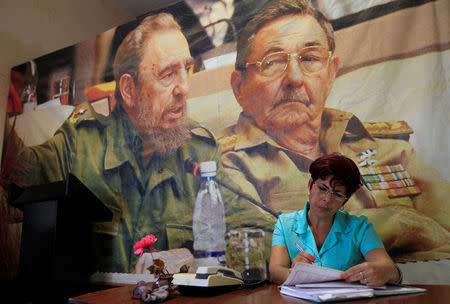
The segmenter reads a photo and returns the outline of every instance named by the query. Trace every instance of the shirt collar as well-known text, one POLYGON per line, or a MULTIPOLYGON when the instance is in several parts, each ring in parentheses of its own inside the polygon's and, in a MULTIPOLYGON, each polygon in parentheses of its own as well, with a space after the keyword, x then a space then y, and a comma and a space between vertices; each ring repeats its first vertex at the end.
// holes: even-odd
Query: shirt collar
POLYGON ((299 234, 303 234, 307 232, 308 225, 307 216, 308 211, 310 207, 310 202, 308 201, 305 205, 304 210, 303 208, 302 212, 298 212, 299 216, 300 215, 297 221, 293 226, 293 230, 297 233, 299 234))
MULTIPOLYGON (((376 149, 376 143, 365 128, 359 119, 351 113, 329 108, 325 108, 322 117, 321 129, 319 136, 320 145, 325 154, 336 152, 341 152, 341 145, 343 141, 350 140, 358 140, 365 139, 363 142, 359 140, 359 148, 363 151, 370 149, 376 149)), ((235 150, 248 149, 259 145, 266 144, 282 149, 288 150, 281 146, 266 133, 257 126, 253 118, 242 112, 239 117, 236 127, 236 142, 234 148, 235 150)))
POLYGON ((245 149, 257 146, 266 143, 270 145, 284 149, 284 148, 279 145, 265 132, 256 126, 255 120, 243 112, 239 116, 236 128, 236 133, 237 137, 235 147, 236 150, 245 149))
MULTIPOLYGON (((106 149, 104 165, 105 170, 117 168, 127 162, 130 162, 132 166, 138 168, 137 159, 140 155, 142 148, 142 140, 132 124, 127 114, 120 105, 111 114, 111 118, 106 129, 106 149), (124 141, 126 144, 126 149, 123 148, 124 141)), ((205 141, 215 141, 214 136, 209 131, 202 127, 195 121, 188 119, 187 125, 192 135, 200 137, 205 141)), ((187 153, 182 155, 184 163, 191 156, 187 153)), ((136 169, 136 173, 139 175, 139 170, 136 169)), ((180 148, 183 148, 183 144, 180 148)), ((163 158, 161 161, 165 161, 163 158)))
POLYGON ((358 142, 358 148, 362 151, 370 149, 376 149, 376 143, 359 119, 351 113, 329 108, 326 107, 322 115, 321 130, 319 136, 320 145, 325 154, 329 154, 333 152, 341 152, 341 146, 343 142, 358 142))
POLYGON ((333 226, 330 232, 341 233, 345 233, 349 232, 350 228, 347 224, 346 218, 348 215, 349 214, 345 211, 337 211, 334 220, 333 226))
MULTIPOLYGON (((337 211, 334 219, 332 228, 329 233, 347 233, 350 229, 347 224, 346 218, 348 214, 346 211, 337 211)), ((308 201, 305 206, 302 212, 298 212, 299 216, 297 222, 293 226, 293 231, 299 234, 306 234, 308 226, 307 215, 308 211, 310 207, 310 202, 308 201)))
POLYGON ((106 129, 106 152, 104 166, 106 170, 115 168, 132 159, 135 161, 138 154, 142 148, 142 140, 133 126, 128 116, 121 106, 117 104, 115 109, 111 114, 111 118, 106 129), (125 143, 128 149, 124 149, 123 145, 125 143))

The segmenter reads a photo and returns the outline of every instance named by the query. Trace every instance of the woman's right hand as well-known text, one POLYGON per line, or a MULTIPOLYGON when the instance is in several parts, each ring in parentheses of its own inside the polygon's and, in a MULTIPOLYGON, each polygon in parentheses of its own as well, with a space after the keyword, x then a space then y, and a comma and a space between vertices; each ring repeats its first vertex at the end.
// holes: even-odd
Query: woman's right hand
POLYGON ((297 262, 301 262, 310 264, 314 263, 316 258, 312 255, 305 251, 302 251, 292 260, 291 267, 295 267, 294 266, 297 262))

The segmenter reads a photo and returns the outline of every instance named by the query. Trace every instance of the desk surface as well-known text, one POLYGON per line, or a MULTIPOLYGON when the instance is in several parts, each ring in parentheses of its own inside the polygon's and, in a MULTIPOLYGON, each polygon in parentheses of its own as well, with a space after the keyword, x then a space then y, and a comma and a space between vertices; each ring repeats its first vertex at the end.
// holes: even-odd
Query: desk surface
MULTIPOLYGON (((248 303, 268 304, 287 303, 313 303, 308 301, 281 295, 276 285, 270 284, 253 289, 242 289, 215 296, 205 297, 196 297, 176 295, 162 303, 175 304, 179 303, 188 304, 225 303, 223 304, 248 303)), ((438 303, 446 304, 450 298, 450 285, 413 285, 427 289, 428 293, 382 297, 338 303, 346 303, 359 304, 363 303, 378 304, 402 304, 406 303, 411 304, 427 303, 440 304, 438 303)), ((79 296, 69 299, 69 303, 74 304, 94 303, 99 304, 139 304, 144 302, 130 298, 135 285, 123 286, 95 292, 79 296)))

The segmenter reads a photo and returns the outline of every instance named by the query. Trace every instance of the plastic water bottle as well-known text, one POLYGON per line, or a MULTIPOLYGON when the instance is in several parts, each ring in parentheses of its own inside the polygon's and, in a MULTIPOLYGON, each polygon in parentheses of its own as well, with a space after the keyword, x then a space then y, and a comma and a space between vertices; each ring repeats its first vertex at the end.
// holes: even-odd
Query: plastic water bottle
POLYGON ((225 237, 226 227, 223 201, 215 178, 216 174, 216 161, 209 161, 200 163, 200 169, 202 182, 196 198, 195 207, 193 215, 194 251, 195 259, 197 266, 226 266, 225 247, 226 249, 225 237))

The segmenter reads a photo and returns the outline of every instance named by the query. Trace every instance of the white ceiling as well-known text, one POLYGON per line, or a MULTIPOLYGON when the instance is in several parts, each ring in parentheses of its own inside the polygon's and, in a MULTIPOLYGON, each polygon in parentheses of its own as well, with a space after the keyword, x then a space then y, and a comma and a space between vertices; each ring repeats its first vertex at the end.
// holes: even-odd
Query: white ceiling
POLYGON ((145 14, 153 10, 159 9, 171 4, 181 1, 182 0, 110 0, 120 7, 127 11, 131 14, 137 17, 145 14))

